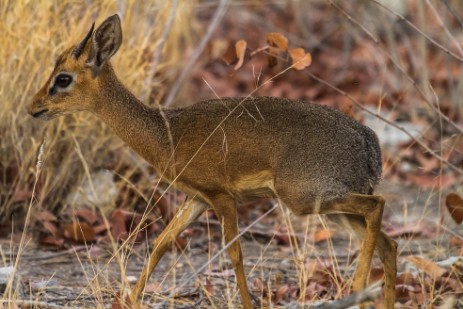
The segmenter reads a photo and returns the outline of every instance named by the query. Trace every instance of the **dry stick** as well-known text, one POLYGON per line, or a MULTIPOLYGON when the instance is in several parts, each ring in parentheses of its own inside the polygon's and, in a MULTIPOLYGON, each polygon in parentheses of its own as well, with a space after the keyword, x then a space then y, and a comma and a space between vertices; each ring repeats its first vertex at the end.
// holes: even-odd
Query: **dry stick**
MULTIPOLYGON (((435 106, 427 97, 423 91, 423 90, 419 88, 415 80, 409 76, 406 72, 397 62, 392 56, 385 48, 379 48, 379 49, 404 76, 414 87, 422 97, 429 107, 437 114, 441 117, 448 123, 461 133, 463 133, 463 128, 458 125, 450 119, 439 110, 435 106)), ((368 35, 375 44, 382 47, 381 42, 367 29, 355 19, 339 6, 333 2, 334 1, 329 0, 330 5, 337 9, 339 11, 350 21, 357 26, 368 35)), ((377 1, 375 0, 369 0, 372 1, 377 1)))
POLYGON ((457 20, 461 27, 463 27, 463 21, 457 12, 455 12, 455 10, 451 4, 450 4, 448 0, 441 0, 446 6, 449 11, 456 20, 457 20))
POLYGON ((449 55, 463 63, 463 58, 457 55, 433 39, 428 35, 421 30, 410 21, 402 15, 394 11, 383 4, 377 0, 371 0, 369 1, 373 2, 385 10, 394 15, 402 21, 409 25, 409 26, 421 35, 423 36, 434 45, 449 55))
POLYGON ((189 61, 184 68, 181 73, 179 77, 171 89, 163 105, 163 106, 168 107, 172 104, 173 100, 184 81, 190 72, 192 68, 205 48, 211 37, 215 29, 218 25, 225 13, 226 7, 228 0, 221 0, 206 33, 198 46, 195 50, 193 54, 189 59, 189 61))
POLYGON ((432 155, 447 165, 454 170, 462 174, 463 174, 463 169, 460 168, 454 165, 440 155, 435 152, 420 140, 416 138, 403 127, 391 121, 377 113, 373 112, 362 106, 362 104, 357 100, 349 94, 323 79, 315 75, 307 70, 306 72, 308 76, 329 87, 347 98, 352 102, 360 109, 365 112, 376 117, 389 125, 401 131, 422 147, 432 155))
POLYGON ((438 13, 432 4, 429 0, 426 0, 427 5, 429 6, 431 10, 439 24, 444 30, 449 39, 451 40, 454 45, 462 55, 463 55, 463 50, 458 42, 455 38, 454 36, 445 25, 443 21, 440 17, 438 13))

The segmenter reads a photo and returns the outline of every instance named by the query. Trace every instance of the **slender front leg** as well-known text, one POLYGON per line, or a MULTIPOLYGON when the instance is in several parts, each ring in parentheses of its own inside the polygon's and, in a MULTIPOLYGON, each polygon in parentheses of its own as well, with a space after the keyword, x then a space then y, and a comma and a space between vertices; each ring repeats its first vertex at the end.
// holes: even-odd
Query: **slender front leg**
POLYGON ((172 220, 162 232, 154 241, 153 251, 150 256, 148 263, 145 266, 130 296, 130 301, 132 305, 135 305, 143 290, 150 275, 159 261, 165 253, 175 242, 178 235, 183 231, 205 211, 207 207, 205 204, 193 201, 189 201, 179 207, 176 214, 172 220))
MULTIPOLYGON (((237 212, 235 200, 230 195, 220 195, 211 200, 213 209, 222 225, 222 228, 225 241, 227 244, 238 235, 237 212)), ((243 308, 247 309, 251 309, 252 305, 247 283, 243 262, 242 253, 239 239, 232 243, 228 249, 229 254, 235 273, 243 304, 243 308)))

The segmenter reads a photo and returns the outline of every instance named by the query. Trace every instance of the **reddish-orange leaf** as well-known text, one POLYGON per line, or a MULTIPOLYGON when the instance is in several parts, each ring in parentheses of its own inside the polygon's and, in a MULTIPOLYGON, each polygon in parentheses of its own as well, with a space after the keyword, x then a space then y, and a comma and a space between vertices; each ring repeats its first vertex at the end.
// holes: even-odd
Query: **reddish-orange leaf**
POLYGON ((126 223, 126 219, 129 213, 120 209, 116 209, 112 214, 110 219, 112 236, 117 240, 125 239, 128 235, 129 234, 127 230, 126 223))
POLYGON ((460 247, 463 247, 463 238, 457 236, 454 236, 450 237, 449 243, 452 245, 460 247))
POLYGON ((46 230, 52 234, 52 235, 56 235, 58 232, 58 230, 56 224, 52 222, 48 221, 43 221, 42 224, 46 230))
POLYGON ((118 292, 117 294, 116 292, 115 298, 111 306, 111 309, 122 309, 133 308, 132 302, 131 301, 129 297, 122 297, 120 292, 118 292))
POLYGON ((268 45, 273 47, 277 47, 283 51, 287 51, 288 49, 288 40, 285 36, 280 33, 274 32, 270 33, 267 33, 266 38, 268 45))
POLYGON ((38 221, 57 221, 57 220, 56 216, 49 211, 47 210, 41 210, 43 211, 34 212, 34 218, 38 221))
POLYGON ((82 209, 76 211, 76 216, 84 220, 91 225, 95 224, 99 219, 99 218, 98 214, 93 211, 82 209))
POLYGON ((208 293, 213 294, 214 292, 214 287, 211 281, 207 278, 206 277, 206 281, 205 288, 208 293))
POLYGON ((229 46, 223 55, 222 54, 221 60, 225 62, 227 65, 231 65, 235 63, 236 63, 237 59, 236 52, 236 48, 231 43, 229 46))
POLYGON ((13 197, 13 201, 16 202, 22 202, 28 200, 30 200, 32 197, 32 191, 28 189, 19 189, 17 190, 16 190, 13 197))
POLYGON ((274 303, 278 304, 281 300, 283 300, 286 295, 287 295, 290 288, 288 284, 286 284, 278 287, 274 296, 274 303))
POLYGON ((44 236, 46 237, 39 238, 39 243, 45 245, 49 245, 54 246, 58 248, 62 248, 64 244, 64 240, 63 238, 59 238, 52 236, 44 236))
POLYGON ((332 233, 328 230, 324 229, 323 230, 317 231, 314 235, 314 242, 318 242, 330 239, 332 237, 332 233))
POLYGON ((406 258, 406 259, 413 263, 418 268, 427 274, 432 278, 434 279, 439 277, 443 275, 446 271, 445 269, 439 266, 434 262, 428 259, 423 258, 415 256, 410 256, 406 258))
POLYGON ((449 193, 446 198, 446 205, 449 212, 454 221, 458 224, 461 224, 463 221, 463 200, 458 194, 454 193, 449 193))
POLYGON ((74 222, 72 223, 63 225, 64 231, 64 237, 78 242, 91 242, 95 241, 95 233, 92 227, 87 224, 88 223, 82 222, 74 222))
POLYGON ((376 282, 382 280, 384 276, 384 272, 383 268, 372 268, 370 271, 369 282, 371 283, 376 282))
POLYGON ((241 68, 244 62, 246 52, 247 42, 244 40, 240 40, 235 43, 235 49, 237 58, 238 56, 238 61, 235 66, 233 70, 237 70, 241 68))
POLYGON ((293 68, 297 70, 302 70, 309 66, 311 64, 312 60, 311 54, 306 52, 303 48, 295 48, 290 50, 289 49, 289 53, 293 63, 293 68))

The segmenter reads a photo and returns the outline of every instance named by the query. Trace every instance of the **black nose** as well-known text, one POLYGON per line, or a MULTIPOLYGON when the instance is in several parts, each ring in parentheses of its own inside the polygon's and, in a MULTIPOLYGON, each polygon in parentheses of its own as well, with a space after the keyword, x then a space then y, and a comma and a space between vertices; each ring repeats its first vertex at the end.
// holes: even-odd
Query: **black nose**
POLYGON ((35 118, 39 118, 43 115, 47 113, 50 110, 46 109, 42 109, 44 110, 41 110, 37 112, 36 112, 30 114, 35 118))

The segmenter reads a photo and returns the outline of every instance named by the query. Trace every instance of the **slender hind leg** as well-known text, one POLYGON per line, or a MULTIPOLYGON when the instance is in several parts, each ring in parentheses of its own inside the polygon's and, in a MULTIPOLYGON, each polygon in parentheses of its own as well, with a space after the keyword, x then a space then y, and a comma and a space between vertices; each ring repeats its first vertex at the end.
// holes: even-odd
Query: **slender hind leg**
POLYGON ((191 222, 195 221, 206 209, 207 205, 193 201, 189 201, 184 204, 178 209, 176 214, 172 220, 162 232, 154 241, 153 251, 150 256, 148 263, 145 266, 130 296, 130 300, 133 307, 137 304, 137 300, 140 296, 150 275, 159 261, 168 249, 175 243, 177 236, 189 226, 191 222))
MULTIPOLYGON (((395 300, 395 288, 397 268, 396 264, 397 254, 397 243, 383 232, 379 231, 376 247, 377 252, 383 264, 385 276, 384 289, 384 295, 385 309, 393 308, 395 300)), ((342 215, 329 215, 329 219, 344 227, 350 228, 361 238, 365 237, 366 223, 363 217, 356 215, 344 214, 342 215)))

